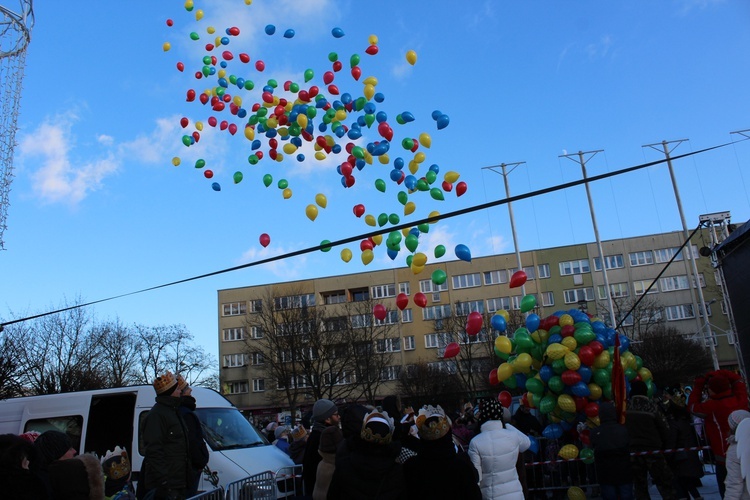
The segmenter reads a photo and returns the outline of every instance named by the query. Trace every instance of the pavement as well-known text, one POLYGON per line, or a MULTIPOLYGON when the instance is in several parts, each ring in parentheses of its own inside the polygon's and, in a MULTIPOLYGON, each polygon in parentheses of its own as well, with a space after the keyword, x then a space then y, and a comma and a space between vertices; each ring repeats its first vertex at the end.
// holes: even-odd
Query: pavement
MULTIPOLYGON (((715 474, 711 473, 707 473, 701 480, 703 486, 698 488, 704 500, 720 500, 721 498, 719 492, 715 474)), ((662 498, 656 487, 652 485, 649 490, 650 495, 652 500, 660 499, 662 498)))

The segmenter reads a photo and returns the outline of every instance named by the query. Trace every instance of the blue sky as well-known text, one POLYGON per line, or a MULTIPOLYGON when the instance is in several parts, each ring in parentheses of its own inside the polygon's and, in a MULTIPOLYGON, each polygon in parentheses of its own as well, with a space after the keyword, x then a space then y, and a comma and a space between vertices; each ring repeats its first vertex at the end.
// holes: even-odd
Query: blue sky
MULTIPOLYGON (((590 177, 664 157, 643 144, 688 139, 674 150, 674 156, 743 138, 729 133, 750 128, 749 3, 740 1, 684 0, 616 2, 471 2, 460 4, 439 0, 365 2, 313 0, 198 1, 190 13, 180 1, 85 2, 38 2, 25 75, 4 252, 0 256, 5 293, 0 303, 0 317, 7 319, 55 308, 66 300, 93 301, 246 263, 372 230, 351 212, 354 204, 364 203, 367 214, 398 213, 405 222, 437 210, 444 213, 504 197, 503 177, 481 167, 526 161, 509 175, 511 193, 516 195, 581 178, 580 167, 560 154, 602 150, 586 164, 590 177), (264 160, 250 166, 251 143, 242 136, 242 119, 186 100, 187 89, 203 90, 216 85, 216 78, 196 80, 192 74, 201 69, 210 25, 220 34, 233 25, 241 29, 224 49, 234 54, 226 70, 256 82, 255 91, 237 91, 246 107, 261 100, 261 89, 271 77, 279 82, 278 96, 285 80, 325 90, 323 73, 332 69, 328 54, 336 51, 344 66, 334 79, 341 92, 361 97, 364 77, 374 76, 385 100, 377 105, 395 132, 387 166, 376 162, 355 173, 356 185, 344 190, 336 169, 345 153, 314 161, 312 147, 304 146, 305 161, 271 161, 263 139, 264 160), (460 198, 450 191, 441 202, 421 192, 410 196, 418 208, 409 219, 395 196, 402 188, 388 179, 396 157, 412 160, 399 141, 425 132, 433 139, 418 176, 432 164, 439 164, 438 187, 446 171, 458 171, 469 190, 460 198), (304 214, 320 192, 329 202, 313 223, 304 214), (210 115, 241 125, 235 136, 207 124, 210 115), (186 149, 181 136, 194 130, 196 120, 205 123, 199 143, 186 149), (358 83, 349 75, 349 58, 359 53, 362 77, 358 83), (439 131, 430 115, 437 109, 451 118, 449 126, 439 131), (200 157, 215 174, 209 181, 193 165, 200 157), (275 184, 284 177, 293 193, 287 201, 275 184), (366 55, 370 35, 377 35, 378 55, 366 55), (400 126, 394 117, 409 110, 415 121, 400 126), (267 249, 258 244, 262 232, 272 237, 267 249), (419 57, 412 67, 404 57, 410 49, 419 57), (269 172, 275 180, 267 189, 260 179, 269 172), (374 187, 377 178, 386 180, 385 194, 374 187), (313 69, 314 79, 304 84, 304 70, 313 69), (237 60, 241 51, 251 56, 249 65, 237 60), (244 172, 242 183, 231 182, 235 171, 244 172), (266 63, 264 73, 253 68, 258 58, 266 63), (341 28, 346 36, 332 37, 332 28, 341 28), (263 29, 271 23, 277 30, 271 37, 263 29), (181 129, 180 118, 189 117, 189 128, 181 129), (295 29, 294 38, 283 38, 286 29, 295 29), (210 183, 219 182, 223 190, 215 193, 210 183)), ((217 289, 364 271, 404 265, 405 250, 392 262, 380 245, 370 266, 361 264, 358 245, 349 245, 355 257, 345 265, 338 248, 98 304, 93 310, 98 318, 150 325, 184 323, 208 352, 217 353, 217 289)), ((682 229, 667 169, 662 165, 591 185, 601 238, 608 239, 682 229)), ((699 214, 730 210, 736 223, 750 219, 750 143, 740 143, 675 162, 675 171, 689 228, 697 226, 699 214)), ((520 249, 525 250, 593 241, 593 231, 583 186, 514 203, 520 249)), ((455 244, 466 243, 475 257, 513 250, 507 209, 502 207, 441 222, 420 238, 419 250, 430 256, 438 243, 450 249, 443 259, 454 259, 455 244)), ((382 140, 373 125, 355 144, 382 140)))

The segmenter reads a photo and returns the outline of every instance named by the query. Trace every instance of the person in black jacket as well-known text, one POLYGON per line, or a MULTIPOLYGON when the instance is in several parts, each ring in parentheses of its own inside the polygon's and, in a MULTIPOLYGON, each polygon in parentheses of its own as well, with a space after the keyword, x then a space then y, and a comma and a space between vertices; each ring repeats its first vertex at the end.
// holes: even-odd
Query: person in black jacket
POLYGON ((181 375, 177 375, 178 387, 181 393, 179 412, 185 424, 187 431, 189 455, 190 455, 190 464, 188 486, 186 496, 190 497, 197 494, 202 472, 209 460, 209 453, 205 441, 200 421, 195 413, 196 405, 196 401, 192 394, 192 389, 181 375))
POLYGON ((20 500, 49 500, 51 496, 49 485, 40 475, 30 471, 30 462, 37 459, 33 444, 19 436, 12 434, 0 435, 0 483, 4 497, 20 500))
POLYGON ((311 496, 314 490, 318 465, 322 458, 318 452, 320 441, 322 431, 327 427, 333 425, 338 426, 340 422, 340 418, 337 406, 331 401, 327 399, 320 399, 313 404, 312 417, 312 430, 309 436, 304 455, 302 476, 304 485, 304 490, 306 495, 311 496))
POLYGON ((633 479, 630 460, 630 441, 627 426, 618 423, 614 404, 608 402, 600 404, 599 410, 600 426, 592 429, 590 435, 591 445, 594 451, 595 463, 603 500, 633 499, 633 479))
POLYGON ((181 394, 176 377, 169 371, 154 380, 153 385, 157 395, 155 404, 146 417, 143 429, 143 436, 145 447, 144 467, 146 474, 144 479, 146 491, 155 490, 154 500, 181 500, 186 498, 190 466, 188 436, 185 424, 179 413, 181 394))

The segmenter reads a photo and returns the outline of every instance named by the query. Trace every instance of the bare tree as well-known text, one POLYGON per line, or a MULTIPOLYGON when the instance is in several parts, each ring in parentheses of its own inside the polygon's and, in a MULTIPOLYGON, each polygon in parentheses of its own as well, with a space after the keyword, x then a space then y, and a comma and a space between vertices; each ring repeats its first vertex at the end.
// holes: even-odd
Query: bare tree
MULTIPOLYGON (((663 307, 657 298, 646 295, 638 302, 641 297, 627 297, 611 298, 614 310, 614 320, 618 323, 622 322, 618 331, 631 339, 637 339, 644 338, 654 331, 664 327, 663 307)), ((608 300, 597 301, 597 310, 602 311, 601 315, 604 319, 610 317, 608 300)), ((614 328, 617 325, 610 325, 614 328)))
POLYGON ((135 384, 141 381, 138 376, 141 347, 142 343, 132 330, 117 320, 107 321, 96 326, 97 336, 101 346, 102 366, 106 373, 108 387, 121 387, 135 384))
POLYGON ((14 351, 8 338, 5 335, 0 342, 0 399, 4 399, 23 395, 23 387, 20 382, 21 375, 19 369, 19 365, 16 360, 14 355, 14 351))
POLYGON ((463 395, 463 389, 460 382, 455 375, 421 359, 401 372, 398 381, 398 391, 402 398, 415 408, 427 404, 439 404, 446 408, 456 408, 463 395))
POLYGON ((706 372, 712 365, 710 356, 701 344, 688 338, 676 328, 662 326, 652 329, 640 337, 640 340, 631 344, 631 351, 642 358, 644 366, 650 370, 656 383, 662 387, 672 386, 692 381, 695 377, 706 372))
POLYGON ((167 370, 182 374, 189 384, 193 384, 202 377, 210 376, 210 372, 215 364, 202 348, 193 344, 193 336, 184 325, 175 324, 152 327, 141 325, 134 325, 134 342, 139 348, 138 370, 135 379, 138 383, 149 384, 157 376, 167 370))

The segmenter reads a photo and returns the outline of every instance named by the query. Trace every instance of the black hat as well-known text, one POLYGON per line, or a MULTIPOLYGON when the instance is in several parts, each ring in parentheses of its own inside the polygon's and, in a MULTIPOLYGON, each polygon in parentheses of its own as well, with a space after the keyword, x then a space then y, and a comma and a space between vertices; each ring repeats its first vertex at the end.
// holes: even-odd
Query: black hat
POLYGON ((41 434, 34 443, 34 447, 39 451, 45 463, 49 464, 54 461, 59 459, 69 451, 73 447, 71 439, 65 433, 55 430, 48 430, 41 434))

